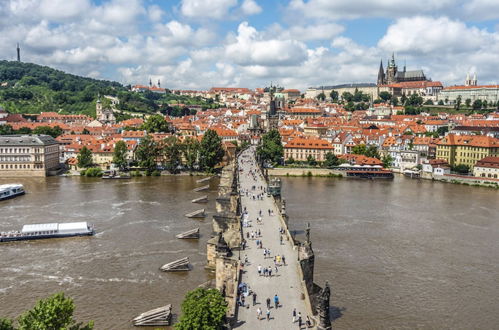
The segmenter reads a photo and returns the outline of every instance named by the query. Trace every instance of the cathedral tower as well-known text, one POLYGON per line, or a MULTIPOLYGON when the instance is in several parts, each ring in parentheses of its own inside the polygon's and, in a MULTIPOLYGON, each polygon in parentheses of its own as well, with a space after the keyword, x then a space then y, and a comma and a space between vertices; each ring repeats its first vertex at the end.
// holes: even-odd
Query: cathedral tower
POLYGON ((377 83, 378 87, 380 85, 384 85, 385 83, 385 75, 382 60, 381 60, 378 74, 377 83))
POLYGON ((392 58, 389 62, 387 69, 386 76, 386 83, 388 84, 392 84, 397 82, 396 80, 397 68, 398 70, 394 57, 394 53, 392 53, 392 58))

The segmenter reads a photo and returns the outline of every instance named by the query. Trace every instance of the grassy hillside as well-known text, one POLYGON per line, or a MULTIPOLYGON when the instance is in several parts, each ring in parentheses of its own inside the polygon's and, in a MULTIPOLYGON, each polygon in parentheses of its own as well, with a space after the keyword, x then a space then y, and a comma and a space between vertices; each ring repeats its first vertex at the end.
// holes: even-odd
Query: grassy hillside
POLYGON ((39 113, 43 111, 54 111, 64 113, 81 113, 89 115, 95 115, 95 104, 98 94, 115 95, 120 91, 126 90, 121 84, 115 82, 99 80, 77 76, 47 67, 34 64, 10 61, 0 61, 0 104, 9 111, 15 113, 39 113))
POLYGON ((70 74, 44 66, 28 63, 12 61, 0 61, 0 105, 12 113, 37 113, 51 111, 67 114, 86 114, 95 117, 95 102, 99 95, 106 95, 117 96, 120 100, 119 109, 140 113, 171 112, 167 104, 178 103, 189 105, 195 104, 207 108, 217 107, 212 100, 205 100, 201 98, 194 98, 167 93, 162 95, 149 92, 143 93, 130 92, 126 87, 117 82, 93 79, 70 74))

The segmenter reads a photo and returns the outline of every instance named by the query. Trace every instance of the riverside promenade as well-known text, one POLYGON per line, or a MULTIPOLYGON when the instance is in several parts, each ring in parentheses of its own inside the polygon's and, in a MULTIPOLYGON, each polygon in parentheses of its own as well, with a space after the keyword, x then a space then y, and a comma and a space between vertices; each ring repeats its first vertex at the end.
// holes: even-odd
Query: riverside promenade
POLYGON ((299 270, 298 253, 292 242, 286 239, 286 235, 282 235, 282 244, 280 230, 283 225, 280 218, 278 209, 272 197, 268 197, 264 190, 268 187, 256 163, 254 148, 249 148, 241 154, 238 160, 239 164, 239 189, 242 209, 248 211, 244 221, 250 226, 243 226, 243 235, 247 242, 246 250, 240 250, 242 263, 247 258, 248 262, 244 264, 241 282, 247 284, 253 292, 257 294, 257 304, 253 306, 253 300, 251 296, 245 297, 245 306, 239 306, 236 328, 241 329, 299 329, 298 322, 292 323, 292 313, 295 308, 297 314, 301 313, 303 323, 301 328, 306 329, 305 322, 308 316, 312 319, 309 309, 302 295, 304 290, 299 277, 299 270), (259 264, 262 268, 270 266, 272 271, 271 276, 258 275, 258 269, 259 264), (285 258, 286 265, 281 264, 276 267, 273 258, 278 255, 285 258), (270 320, 267 320, 267 297, 271 300, 270 320), (279 307, 275 309, 274 297, 277 293, 279 300, 279 307), (250 233, 260 231, 261 235, 252 239, 250 233), (270 249, 270 256, 264 257, 264 249, 270 249), (260 321, 257 317, 258 307, 262 312, 260 321), (257 247, 257 240, 262 241, 262 248, 257 247), (258 195, 264 196, 258 200, 258 195), (261 222, 256 220, 260 216, 261 222))

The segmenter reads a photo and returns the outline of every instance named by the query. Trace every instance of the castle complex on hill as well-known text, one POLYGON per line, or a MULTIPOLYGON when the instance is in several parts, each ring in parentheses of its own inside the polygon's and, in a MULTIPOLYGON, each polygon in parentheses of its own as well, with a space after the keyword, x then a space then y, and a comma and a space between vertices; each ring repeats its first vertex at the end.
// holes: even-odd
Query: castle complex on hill
POLYGON ((407 71, 405 64, 402 71, 399 71, 395 61, 394 54, 392 54, 392 57, 387 66, 386 73, 384 70, 382 61, 381 61, 378 75, 377 84, 378 86, 383 85, 387 85, 404 82, 421 81, 430 81, 430 79, 427 79, 423 71, 424 70, 417 70, 407 71))

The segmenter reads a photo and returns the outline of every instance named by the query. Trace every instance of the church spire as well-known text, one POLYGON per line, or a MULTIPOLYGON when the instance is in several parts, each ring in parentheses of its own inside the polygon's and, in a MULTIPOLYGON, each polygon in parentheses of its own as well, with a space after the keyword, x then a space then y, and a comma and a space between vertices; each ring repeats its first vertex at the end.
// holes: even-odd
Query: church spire
POLYGON ((377 83, 378 85, 382 85, 385 84, 385 75, 382 61, 381 59, 379 69, 377 83))

